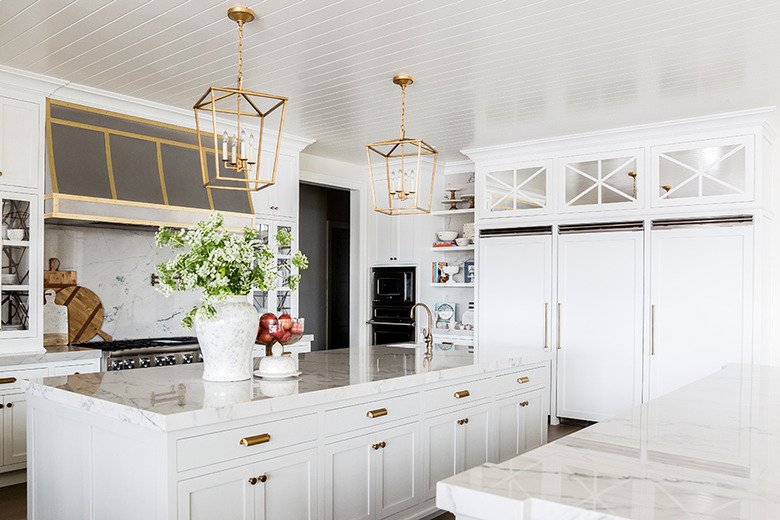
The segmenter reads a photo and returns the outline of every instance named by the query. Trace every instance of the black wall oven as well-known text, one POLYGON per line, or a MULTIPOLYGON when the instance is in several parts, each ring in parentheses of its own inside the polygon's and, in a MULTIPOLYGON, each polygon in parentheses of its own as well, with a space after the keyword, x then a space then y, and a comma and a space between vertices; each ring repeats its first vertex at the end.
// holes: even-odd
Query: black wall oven
POLYGON ((415 300, 416 290, 415 279, 416 267, 374 267, 372 271, 372 307, 371 318, 368 322, 371 326, 371 340, 373 345, 415 341, 415 324, 411 316, 411 308, 415 300))

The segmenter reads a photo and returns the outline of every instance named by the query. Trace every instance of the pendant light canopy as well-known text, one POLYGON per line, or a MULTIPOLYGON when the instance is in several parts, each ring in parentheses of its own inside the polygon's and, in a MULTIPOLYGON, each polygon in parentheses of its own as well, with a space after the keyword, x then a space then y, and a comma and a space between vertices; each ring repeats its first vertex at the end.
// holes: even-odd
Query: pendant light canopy
POLYGON ((228 10, 228 18, 238 23, 239 31, 237 88, 212 87, 195 103, 194 108, 203 183, 204 187, 233 190, 256 191, 274 184, 278 160, 283 125, 288 98, 250 91, 243 88, 242 67, 243 25, 255 19, 255 13, 250 9, 243 7, 233 7, 228 10), (271 145, 275 150, 274 157, 262 152, 264 138, 271 141, 271 145), (273 125, 278 120, 278 131, 268 127, 273 125))
POLYGON ((366 145, 366 149, 375 211, 391 215, 430 213, 431 203, 436 164, 438 152, 432 147, 420 139, 413 139, 405 137, 405 90, 413 81, 412 76, 403 74, 394 77, 392 82, 401 87, 402 93, 400 138, 366 145))

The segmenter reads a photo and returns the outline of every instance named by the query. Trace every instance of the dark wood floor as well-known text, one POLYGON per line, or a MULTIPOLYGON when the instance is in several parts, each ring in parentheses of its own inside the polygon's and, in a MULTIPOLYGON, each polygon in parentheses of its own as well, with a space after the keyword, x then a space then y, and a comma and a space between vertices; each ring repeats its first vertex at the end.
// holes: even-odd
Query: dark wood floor
MULTIPOLYGON (((26 520, 26 484, 23 483, 3 488, 0 488, 0 520, 26 520)), ((548 443, 566 436, 592 424, 585 421, 563 420, 559 426, 548 426, 548 443)), ((454 514, 444 513, 432 520, 455 520, 454 514)))

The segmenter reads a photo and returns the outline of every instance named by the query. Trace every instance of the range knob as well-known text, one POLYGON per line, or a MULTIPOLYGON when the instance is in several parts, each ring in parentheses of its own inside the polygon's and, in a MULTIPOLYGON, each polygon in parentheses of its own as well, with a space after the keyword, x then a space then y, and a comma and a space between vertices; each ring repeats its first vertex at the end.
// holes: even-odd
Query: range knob
POLYGON ((149 358, 141 357, 143 358, 139 358, 139 368, 146 368, 150 366, 151 364, 151 359, 149 358))
POLYGON ((114 370, 122 370, 123 366, 123 362, 120 360, 113 360, 111 365, 111 369, 114 370))
POLYGON ((166 364, 169 365, 175 365, 176 363, 176 359, 174 355, 168 355, 166 358, 166 364))
POLYGON ((184 353, 182 357, 182 363, 185 364, 191 364, 193 361, 193 354, 191 353, 184 353))
POLYGON ((154 366, 156 367, 163 366, 167 363, 165 363, 165 358, 162 356, 155 356, 154 361, 154 366))
POLYGON ((127 359, 123 361, 123 368, 126 369, 131 369, 135 368, 135 360, 133 359, 127 359))

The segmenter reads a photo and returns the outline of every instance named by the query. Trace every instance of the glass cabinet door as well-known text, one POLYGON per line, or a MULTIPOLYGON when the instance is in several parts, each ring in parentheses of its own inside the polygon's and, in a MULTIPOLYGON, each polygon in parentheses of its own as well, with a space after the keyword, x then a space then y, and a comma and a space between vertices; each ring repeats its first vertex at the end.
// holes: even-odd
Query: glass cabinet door
POLYGON ((30 255, 30 222, 31 206, 30 201, 7 198, 2 198, 2 235, 0 239, 2 243, 2 275, 0 279, 0 331, 3 336, 23 335, 22 331, 30 331, 30 270, 31 264, 30 255))
POLYGON ((604 209, 606 207, 614 208, 638 205, 641 195, 642 176, 640 171, 641 165, 641 154, 635 153, 616 157, 602 158, 582 158, 566 160, 564 164, 564 210, 604 209))
POLYGON ((743 138, 708 140, 681 146, 653 148, 653 155, 655 188, 654 201, 655 205, 667 205, 738 201, 748 201, 753 199, 753 145, 752 136, 743 138))
MULTIPOLYGON (((277 282, 275 288, 269 291, 252 291, 253 304, 260 314, 271 312, 277 315, 286 314, 294 315, 297 311, 297 294, 291 291, 286 281, 280 278, 277 282)), ((294 252, 296 236, 292 225, 286 223, 280 224, 261 223, 256 226, 260 234, 260 241, 262 246, 275 241, 276 234, 280 229, 284 229, 293 234, 293 244, 288 246, 277 245, 275 260, 278 267, 279 276, 286 277, 294 272, 289 265, 294 252)))
POLYGON ((528 212, 538 212, 546 209, 548 205, 549 164, 539 164, 526 167, 515 168, 488 172, 484 174, 483 193, 483 217, 516 215, 528 212))

